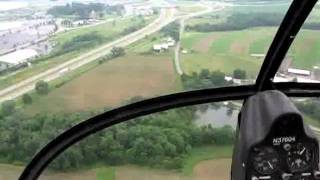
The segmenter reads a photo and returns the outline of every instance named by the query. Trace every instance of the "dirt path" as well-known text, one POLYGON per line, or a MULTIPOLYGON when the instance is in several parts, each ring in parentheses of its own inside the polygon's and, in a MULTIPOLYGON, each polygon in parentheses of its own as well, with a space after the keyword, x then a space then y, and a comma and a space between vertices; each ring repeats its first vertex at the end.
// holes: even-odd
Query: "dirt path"
POLYGON ((230 178, 230 173, 231 159, 212 159, 214 160, 209 160, 201 162, 195 166, 194 171, 194 180, 225 180, 230 178))

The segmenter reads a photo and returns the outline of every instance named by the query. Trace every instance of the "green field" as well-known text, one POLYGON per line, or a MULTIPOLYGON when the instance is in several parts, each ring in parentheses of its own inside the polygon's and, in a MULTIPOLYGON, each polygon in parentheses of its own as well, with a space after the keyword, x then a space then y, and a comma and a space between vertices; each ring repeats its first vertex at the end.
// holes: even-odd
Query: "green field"
MULTIPOLYGON (((229 176, 230 164, 230 160, 232 148, 229 146, 207 146, 193 149, 184 159, 185 162, 181 172, 173 170, 163 170, 131 165, 116 166, 114 167, 103 166, 91 169, 72 172, 57 172, 45 171, 43 175, 39 178, 42 180, 69 179, 67 180, 159 180, 166 179, 173 180, 177 179, 200 180, 204 178, 215 179, 224 179, 229 176), (209 175, 207 171, 208 166, 214 167, 209 175)), ((23 167, 8 165, 0 165, 0 180, 15 180, 19 176, 23 169, 23 167)))
POLYGON ((46 112, 69 111, 76 111, 101 108, 118 106, 131 98, 138 96, 147 97, 152 97, 177 91, 180 87, 180 82, 174 70, 172 62, 171 56, 163 55, 156 56, 150 55, 142 55, 128 54, 126 56, 106 62, 83 74, 71 79, 64 85, 56 89, 53 89, 47 96, 36 98, 33 104, 25 107, 26 110, 33 113, 46 112))
MULTIPOLYGON (((271 27, 261 27, 257 28, 253 28, 239 31, 215 32, 209 33, 187 32, 184 35, 182 39, 182 47, 190 52, 183 55, 181 60, 183 69, 186 73, 198 72, 202 69, 220 70, 230 75, 234 69, 238 68, 245 69, 248 73, 250 77, 254 78, 257 74, 260 68, 263 59, 253 57, 249 54, 265 54, 269 48, 276 32, 277 28, 271 27)), ((320 60, 316 57, 320 57, 320 31, 312 30, 301 30, 288 53, 288 55, 293 57, 293 67, 298 68, 307 69, 311 70, 313 66, 320 64, 320 60)))

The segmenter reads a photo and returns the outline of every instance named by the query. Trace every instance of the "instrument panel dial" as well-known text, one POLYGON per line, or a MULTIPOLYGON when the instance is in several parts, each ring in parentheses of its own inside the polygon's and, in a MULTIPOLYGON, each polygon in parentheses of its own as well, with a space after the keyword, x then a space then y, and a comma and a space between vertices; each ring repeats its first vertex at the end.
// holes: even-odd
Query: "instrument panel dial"
POLYGON ((301 143, 299 143, 297 144, 292 146, 292 148, 288 151, 287 156, 287 162, 289 167, 292 172, 301 172, 305 170, 310 167, 312 160, 312 153, 308 146, 305 145, 301 143))
POLYGON ((254 148, 253 161, 253 166, 255 170, 259 173, 264 175, 268 175, 273 173, 278 169, 279 163, 279 158, 277 153, 273 148, 269 147, 263 147, 261 148, 254 148))

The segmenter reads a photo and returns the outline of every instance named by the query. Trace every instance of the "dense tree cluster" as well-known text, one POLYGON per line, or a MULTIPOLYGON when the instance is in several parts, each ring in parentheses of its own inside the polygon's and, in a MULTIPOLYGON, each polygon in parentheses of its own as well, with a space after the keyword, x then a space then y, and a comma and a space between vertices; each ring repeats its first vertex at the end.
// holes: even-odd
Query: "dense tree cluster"
MULTIPOLYGON (((284 17, 284 13, 274 13, 260 12, 242 13, 236 12, 227 18, 227 20, 218 24, 205 23, 193 25, 187 25, 186 28, 187 31, 209 32, 220 31, 226 31, 241 30, 253 27, 266 26, 279 26, 282 21, 284 17)), ((306 22, 303 26, 302 28, 307 29, 319 30, 320 28, 320 23, 316 22, 306 22)))
POLYGON ((316 120, 320 121, 320 101, 316 99, 309 99, 309 100, 301 102, 295 102, 296 105, 299 110, 312 118, 316 120))
POLYGON ((4 101, 1 106, 1 111, 4 116, 7 116, 13 114, 16 110, 16 106, 15 101, 11 100, 6 100, 8 101, 4 101))
POLYGON ((228 17, 226 21, 218 24, 212 24, 208 23, 193 25, 195 26, 186 26, 186 30, 189 30, 203 32, 224 31, 240 30, 252 27, 265 26, 279 26, 282 20, 283 20, 284 14, 280 13, 266 13, 260 12, 262 13, 235 13, 228 17))
POLYGON ((246 71, 241 69, 235 69, 233 72, 233 78, 238 79, 246 79, 247 77, 246 71))
POLYGON ((92 32, 94 33, 89 33, 81 35, 76 36, 74 37, 70 40, 64 43, 58 51, 57 53, 60 54, 83 49, 89 48, 102 43, 103 42, 105 38, 96 32, 92 32))
MULTIPOLYGON (((79 143, 73 146, 56 159, 49 167, 58 170, 66 170, 91 166, 98 164, 117 165, 130 163, 161 168, 181 168, 183 157, 187 155, 191 148, 204 145, 220 145, 231 144, 234 140, 234 133, 233 129, 229 127, 219 128, 214 128, 210 126, 198 127, 193 121, 196 109, 191 107, 177 109, 159 113, 143 117, 114 126, 85 139, 79 143)), ((16 112, 11 115, 0 117, 0 158, 5 163, 19 162, 24 163, 29 162, 33 155, 43 147, 47 143, 59 134, 73 125, 88 118, 100 112, 86 112, 67 114, 42 114, 30 117, 20 112, 16 112)))
POLYGON ((180 37, 180 25, 176 22, 172 22, 174 23, 171 23, 168 25, 162 28, 160 31, 164 36, 172 37, 174 40, 179 41, 180 37))
POLYGON ((31 95, 30 95, 27 93, 26 93, 22 95, 22 102, 25 104, 32 104, 32 100, 33 102, 31 95))
POLYGON ((62 16, 69 16, 74 15, 72 16, 77 16, 82 19, 88 19, 93 11, 103 17, 104 13, 121 15, 121 14, 123 10, 123 6, 106 6, 105 4, 99 3, 91 3, 87 4, 77 3, 72 3, 64 6, 57 6, 53 7, 48 10, 48 14, 50 14, 57 17, 62 16))
POLYGON ((319 30, 320 30, 320 23, 318 22, 313 22, 309 23, 307 22, 301 27, 304 29, 319 30))
POLYGON ((143 28, 144 24, 145 26, 145 22, 144 20, 142 21, 136 25, 125 28, 121 33, 121 35, 126 35, 134 32, 142 28, 143 28))
POLYGON ((110 58, 115 58, 120 57, 125 55, 125 49, 121 47, 113 47, 111 50, 110 56, 112 57, 110 58))
POLYGON ((49 92, 49 86, 48 82, 46 82, 42 80, 40 81, 38 81, 35 85, 35 89, 36 93, 40 94, 41 95, 47 95, 49 92))
POLYGON ((191 75, 183 74, 181 77, 184 88, 184 89, 189 90, 202 89, 209 88, 220 87, 230 85, 233 83, 225 80, 225 75, 223 72, 219 71, 215 71, 211 72, 207 69, 203 69, 200 73, 193 72, 191 75))

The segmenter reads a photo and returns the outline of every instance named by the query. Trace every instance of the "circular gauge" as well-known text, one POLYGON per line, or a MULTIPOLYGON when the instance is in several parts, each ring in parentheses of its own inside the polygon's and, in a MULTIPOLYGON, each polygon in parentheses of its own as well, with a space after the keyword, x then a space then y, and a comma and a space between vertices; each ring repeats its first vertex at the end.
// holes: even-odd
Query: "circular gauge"
POLYGON ((293 146, 289 152, 288 150, 288 155, 287 159, 288 165, 291 171, 294 172, 300 172, 305 170, 310 166, 312 159, 312 153, 310 149, 304 145, 300 143, 298 144, 293 146))
POLYGON ((261 174, 265 175, 274 173, 277 169, 279 165, 279 160, 277 152, 272 148, 270 147, 265 147, 261 148, 254 148, 253 155, 253 166, 255 170, 261 174))

